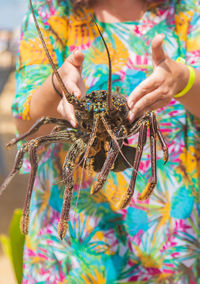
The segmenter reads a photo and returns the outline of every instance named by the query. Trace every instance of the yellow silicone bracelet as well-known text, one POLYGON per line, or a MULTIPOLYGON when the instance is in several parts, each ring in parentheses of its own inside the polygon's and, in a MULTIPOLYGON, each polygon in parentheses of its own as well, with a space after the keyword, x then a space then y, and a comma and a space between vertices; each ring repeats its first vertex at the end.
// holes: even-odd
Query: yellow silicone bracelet
POLYGON ((192 66, 187 66, 189 70, 189 79, 187 84, 185 88, 177 94, 173 96, 175 97, 173 98, 179 98, 185 95, 192 87, 194 83, 195 79, 195 73, 194 68, 190 67, 192 66))

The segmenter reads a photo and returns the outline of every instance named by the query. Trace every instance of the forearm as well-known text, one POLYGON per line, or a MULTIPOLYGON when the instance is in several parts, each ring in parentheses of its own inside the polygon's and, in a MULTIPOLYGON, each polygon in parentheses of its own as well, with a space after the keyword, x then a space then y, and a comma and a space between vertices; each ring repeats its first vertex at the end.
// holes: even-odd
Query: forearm
MULTIPOLYGON (((35 122, 37 120, 43 116, 56 117, 58 118, 62 116, 57 112, 57 107, 60 101, 60 98, 53 88, 51 80, 51 76, 49 76, 45 82, 39 87, 37 89, 34 93, 31 99, 30 104, 29 116, 30 118, 29 120, 15 119, 16 126, 20 134, 21 134, 27 131, 35 122)), ((51 125, 48 125, 41 127, 41 129, 36 133, 32 136, 28 138, 31 139, 37 136, 43 135, 47 134, 51 130, 53 126, 51 125)))
POLYGON ((51 74, 44 83, 39 87, 37 89, 31 99, 30 106, 30 110, 29 114, 32 121, 34 122, 38 119, 43 116, 60 117, 59 113, 57 111, 57 107, 61 99, 53 87, 51 80, 51 74))
POLYGON ((192 113, 195 116, 199 118, 200 118, 200 70, 199 72, 196 68, 195 70, 195 80, 193 85, 191 89, 183 96, 176 99, 181 102, 180 103, 184 105, 185 109, 186 109, 192 113))

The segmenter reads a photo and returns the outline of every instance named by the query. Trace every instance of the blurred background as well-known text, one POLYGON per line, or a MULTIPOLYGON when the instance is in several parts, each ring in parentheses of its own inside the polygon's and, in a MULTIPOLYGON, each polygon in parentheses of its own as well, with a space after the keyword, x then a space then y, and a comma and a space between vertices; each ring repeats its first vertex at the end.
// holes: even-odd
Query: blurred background
MULTIPOLYGON (((0 0, 0 185, 12 167, 16 152, 16 148, 12 149, 8 151, 5 146, 9 140, 15 136, 15 128, 11 112, 11 105, 13 97, 15 93, 15 65, 17 48, 20 31, 20 26, 22 22, 23 16, 26 12, 28 0, 0 0)), ((0 197, 0 235, 3 234, 7 235, 9 230, 9 225, 15 208, 22 208, 25 196, 25 192, 27 181, 27 176, 19 175, 14 179, 5 192, 0 197)), ((0 284, 16 284, 16 282, 12 268, 8 259, 6 258, 0 244, 0 284)))

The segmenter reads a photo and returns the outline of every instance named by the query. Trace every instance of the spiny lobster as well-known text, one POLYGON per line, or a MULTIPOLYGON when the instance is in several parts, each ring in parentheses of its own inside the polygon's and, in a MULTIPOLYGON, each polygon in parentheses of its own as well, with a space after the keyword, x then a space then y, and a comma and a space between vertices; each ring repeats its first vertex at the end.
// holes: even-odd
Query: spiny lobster
POLYGON ((128 167, 132 167, 133 171, 128 189, 117 205, 119 209, 125 208, 129 203, 133 195, 138 170, 145 143, 146 144, 148 127, 149 127, 151 156, 151 178, 143 192, 139 197, 140 201, 146 199, 150 196, 157 183, 156 170, 156 139, 158 136, 164 155, 164 161, 167 162, 168 158, 168 149, 159 128, 157 120, 154 112, 148 112, 131 123, 127 120, 129 110, 126 98, 120 94, 120 90, 111 91, 112 79, 111 61, 108 48, 101 32, 97 24, 93 18, 93 20, 105 46, 107 53, 109 65, 109 71, 108 90, 100 90, 87 94, 85 98, 78 100, 74 95, 69 93, 64 84, 50 55, 44 40, 35 15, 31 0, 29 0, 34 21, 41 41, 49 61, 53 69, 53 73, 56 77, 59 83, 63 93, 69 103, 74 106, 76 118, 78 122, 78 126, 75 130, 66 120, 47 117, 43 117, 37 121, 26 133, 10 141, 7 146, 11 146, 15 144, 19 141, 34 133, 44 124, 56 124, 57 126, 54 131, 45 136, 38 137, 24 144, 17 153, 14 167, 0 188, 0 193, 5 189, 8 184, 20 169, 22 165, 24 154, 28 151, 30 159, 31 170, 25 202, 21 224, 22 230, 24 234, 28 233, 30 207, 30 202, 33 188, 38 166, 37 149, 41 145, 59 142, 72 144, 66 155, 65 161, 63 167, 63 179, 65 186, 63 205, 58 227, 58 235, 62 240, 65 236, 68 226, 69 214, 73 193, 73 172, 78 164, 84 167, 88 164, 94 171, 99 172, 96 180, 91 187, 91 194, 94 194, 101 190, 105 182, 110 171, 122 171, 128 167), (136 148, 124 144, 127 138, 139 132, 138 140, 138 144, 136 148))

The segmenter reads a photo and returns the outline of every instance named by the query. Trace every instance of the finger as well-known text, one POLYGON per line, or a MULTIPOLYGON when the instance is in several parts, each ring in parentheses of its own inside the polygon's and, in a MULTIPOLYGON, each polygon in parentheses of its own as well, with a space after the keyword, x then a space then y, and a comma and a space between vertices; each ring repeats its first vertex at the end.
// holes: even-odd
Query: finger
POLYGON ((76 96, 79 98, 84 98, 86 95, 87 89, 83 80, 81 80, 79 81, 79 85, 81 92, 81 96, 76 96))
POLYGON ((69 119, 69 121, 72 125, 72 126, 76 127, 77 125, 76 116, 75 118, 75 113, 73 105, 68 102, 65 96, 62 101, 63 109, 63 113, 65 116, 65 117, 69 119))
POLYGON ((66 119, 66 120, 70 122, 70 123, 73 127, 77 127, 77 122, 75 116, 74 107, 70 104, 68 102, 64 96, 63 98, 58 105, 57 109, 58 113, 60 113, 62 117, 66 119))
MULTIPOLYGON (((129 113, 128 118, 131 123, 139 114, 144 112, 144 111, 156 109, 154 107, 158 105, 156 104, 160 101, 162 102, 161 104, 162 106, 167 105, 170 101, 170 97, 168 96, 164 93, 162 88, 158 88, 152 92, 142 97, 132 108, 129 113)), ((160 103, 159 106, 160 108, 160 103)))
POLYGON ((153 111, 158 109, 162 107, 163 107, 163 101, 161 100, 156 101, 154 104, 153 104, 142 110, 143 111, 138 112, 132 116, 132 112, 131 110, 128 116, 128 120, 132 123, 135 119, 140 117, 144 115, 145 113, 149 111, 153 111))
POLYGON ((71 80, 69 80, 65 82, 65 85, 69 93, 73 94, 78 98, 82 97, 81 96, 81 91, 77 84, 71 80))
POLYGON ((153 74, 139 84, 133 91, 129 96, 127 100, 128 105, 131 110, 133 107, 142 97, 156 89, 162 84, 163 80, 162 80, 153 74))
POLYGON ((78 50, 74 50, 76 51, 72 51, 74 52, 72 53, 67 57, 66 61, 70 63, 76 67, 79 68, 80 72, 81 71, 84 58, 84 56, 82 52, 78 50))
MULTIPOLYGON (((159 100, 155 102, 155 103, 151 105, 149 110, 151 111, 159 109, 163 107, 163 102, 160 98, 159 100)), ((167 103, 166 104, 167 106, 167 103)))
POLYGON ((151 45, 152 51, 152 57, 154 65, 156 66, 158 65, 166 59, 166 55, 164 51, 162 46, 164 37, 164 34, 159 34, 157 35, 156 35, 152 41, 151 45))
POLYGON ((163 100, 160 99, 153 104, 147 108, 142 111, 143 112, 137 113, 137 114, 135 118, 140 117, 146 113, 146 112, 150 111, 154 111, 159 109, 163 107, 163 100))

